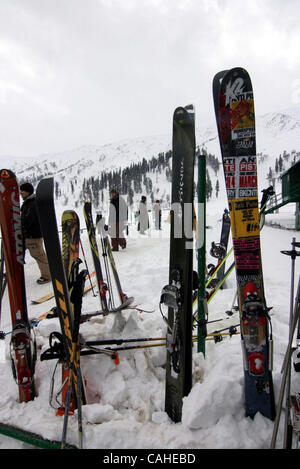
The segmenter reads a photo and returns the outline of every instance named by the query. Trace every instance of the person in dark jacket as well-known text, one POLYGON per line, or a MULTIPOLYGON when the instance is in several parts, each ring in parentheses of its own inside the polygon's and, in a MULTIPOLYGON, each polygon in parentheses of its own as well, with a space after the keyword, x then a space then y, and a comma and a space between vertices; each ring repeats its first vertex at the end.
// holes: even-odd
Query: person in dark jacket
POLYGON ((33 187, 29 182, 20 185, 20 193, 23 200, 23 203, 21 207, 21 216, 22 232, 25 250, 28 249, 31 255, 37 262, 40 272, 40 277, 37 281, 38 284, 42 284, 50 282, 51 278, 47 257, 43 245, 43 240, 38 215, 36 204, 36 200, 33 187))
POLYGON ((127 205, 123 197, 119 195, 117 189, 111 189, 111 195, 110 206, 108 224, 110 228, 109 230, 110 238, 111 236, 112 251, 118 251, 120 245, 121 249, 125 249, 127 244, 125 238, 123 234, 128 218, 128 210, 127 205))
POLYGON ((156 200, 156 202, 154 205, 155 224, 155 229, 157 230, 161 230, 161 211, 160 200, 156 200))

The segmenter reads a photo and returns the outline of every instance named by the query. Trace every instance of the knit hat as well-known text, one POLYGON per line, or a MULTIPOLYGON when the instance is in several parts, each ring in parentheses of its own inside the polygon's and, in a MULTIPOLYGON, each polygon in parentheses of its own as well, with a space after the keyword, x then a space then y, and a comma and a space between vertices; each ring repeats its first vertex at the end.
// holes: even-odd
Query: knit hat
POLYGON ((33 195, 34 190, 33 186, 31 185, 33 184, 31 184, 27 182, 28 183, 24 183, 20 185, 20 190, 27 192, 31 195, 32 193, 33 195))

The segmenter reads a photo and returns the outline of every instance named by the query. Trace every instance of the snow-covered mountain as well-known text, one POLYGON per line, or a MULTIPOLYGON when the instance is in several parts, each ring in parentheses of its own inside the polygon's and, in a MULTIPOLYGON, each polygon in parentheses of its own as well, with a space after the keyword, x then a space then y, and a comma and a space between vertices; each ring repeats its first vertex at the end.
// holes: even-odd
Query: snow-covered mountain
MULTIPOLYGON (((84 181, 92 178, 96 179, 100 177, 102 172, 113 173, 154 158, 171 150, 172 135, 161 135, 120 141, 99 146, 91 145, 85 145, 76 149, 64 151, 54 154, 44 154, 27 158, 1 157, 1 166, 14 170, 21 182, 27 180, 36 185, 39 180, 48 175, 54 175, 57 186, 57 203, 64 206, 69 205, 73 208, 80 207, 86 196, 83 192, 84 181)), ((275 172, 275 164, 280 155, 284 156, 281 172, 287 169, 295 161, 300 158, 300 108, 295 109, 284 112, 270 113, 256 117, 257 152, 259 165, 258 170, 258 175, 260 190, 268 186, 269 182, 267 176, 271 169, 275 179, 276 191, 281 192, 280 174, 275 172)), ((213 155, 221 161, 216 125, 205 126, 196 129, 196 142, 200 149, 204 149, 209 154, 213 155)), ((167 196, 170 192, 170 183, 167 178, 165 169, 157 168, 149 171, 146 176, 151 179, 152 200, 158 198, 165 202, 167 196)), ((225 187, 222 166, 217 172, 208 165, 208 171, 212 184, 213 191, 212 198, 216 196, 215 190, 216 180, 219 179, 220 191, 220 196, 225 195, 225 187)), ((134 201, 138 200, 142 193, 150 194, 143 181, 141 185, 141 192, 134 191, 134 201)), ((108 202, 108 186, 103 189, 102 202, 108 202)), ((92 201, 97 208, 98 202, 92 201)), ((171 158, 169 163, 171 167, 171 158)))
MULTIPOLYGON (((244 412, 243 361, 240 336, 236 334, 216 343, 208 337, 205 358, 194 349, 193 358, 193 387, 189 395, 184 398, 182 422, 174 424, 164 411, 165 393, 165 347, 159 343, 154 347, 120 351, 119 366, 106 354, 82 357, 81 364, 89 404, 83 406, 83 424, 84 448, 106 451, 112 456, 118 448, 122 452, 129 449, 151 451, 161 449, 192 452, 201 449, 267 449, 270 445, 274 426, 273 422, 258 413, 252 421, 244 412)), ((161 231, 154 230, 152 218, 150 231, 144 237, 132 226, 129 231, 127 249, 114 253, 116 263, 124 291, 145 311, 124 310, 121 317, 110 314, 104 317, 99 316, 81 324, 80 329, 83 341, 116 338, 166 337, 167 329, 159 308, 162 287, 169 281, 169 233, 168 210, 163 210, 161 231)), ((1 159, 1 165, 13 169, 21 180, 28 179, 35 183, 46 174, 54 174, 62 190, 56 201, 56 209, 71 208, 78 202, 83 181, 97 176, 103 170, 108 172, 129 166, 166 152, 171 149, 171 135, 124 141, 99 147, 85 146, 73 151, 20 160, 11 158, 1 159), (67 196, 71 194, 73 182, 74 192, 67 202, 67 196)), ((35 327, 38 355, 35 374, 37 397, 27 404, 17 402, 17 386, 12 376, 10 357, 11 324, 9 297, 6 289, 2 304, 1 327, 5 337, 0 343, 0 423, 30 431, 47 439, 60 441, 64 421, 55 414, 58 406, 54 396, 61 386, 60 370, 52 360, 40 360, 40 353, 48 349, 50 332, 61 330, 58 318, 43 320, 35 327)), ((274 351, 273 381, 277 405, 282 377, 282 365, 289 337, 289 324, 290 258, 282 253, 282 249, 288 249, 292 238, 300 232, 280 230, 267 226, 261 232, 262 257, 266 298, 271 311, 274 351)), ((287 169, 293 161, 299 158, 300 148, 299 120, 288 114, 281 113, 257 117, 257 142, 259 182, 263 188, 269 184, 265 178, 271 168, 276 176, 275 162, 282 154, 282 170, 287 169)), ((225 312, 235 304, 236 280, 233 273, 228 279, 226 288, 220 291, 208 305, 208 333, 239 324, 238 312, 229 317, 225 312)), ((218 199, 214 190, 206 215, 207 228, 206 232, 207 262, 214 261, 209 252, 211 242, 219 239, 221 226, 220 216, 227 203, 224 192, 224 180, 222 168, 217 171, 208 167, 213 184, 218 177, 221 187, 218 199)), ((40 285, 35 282, 39 274, 37 265, 27 252, 25 268, 26 290, 29 319, 35 319, 54 306, 54 299, 39 305, 31 302, 50 292, 49 284, 40 285)), ((220 159, 220 153, 216 127, 197 129, 197 146, 220 159)), ((170 193, 170 186, 164 169, 146 173, 153 183, 152 189, 159 195, 170 193)), ((67 443, 78 445, 77 413, 69 417, 67 443)), ((99 307, 99 295, 93 296, 91 292, 83 297, 83 312, 91 312, 99 307)), ((90 270, 93 265, 87 232, 83 231, 81 237, 90 270)), ((9 440, 0 436, 0 448, 27 448, 27 444, 9 440)), ((292 366, 292 395, 299 392, 299 375, 292 366)), ((278 435, 277 447, 281 447, 284 435, 284 413, 283 409, 278 435)), ((295 267, 295 280, 300 276, 300 265, 297 260, 295 267)), ((195 251, 194 267, 197 261, 195 251)))

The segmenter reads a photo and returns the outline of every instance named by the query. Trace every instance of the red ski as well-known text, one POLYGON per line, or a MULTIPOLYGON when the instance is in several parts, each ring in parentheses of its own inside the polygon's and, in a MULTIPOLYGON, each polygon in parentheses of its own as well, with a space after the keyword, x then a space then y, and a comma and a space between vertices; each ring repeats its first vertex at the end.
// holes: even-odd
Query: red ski
POLYGON ((24 273, 24 252, 22 234, 18 183, 15 174, 11 171, 3 168, 0 172, 0 223, 3 241, 7 283, 11 313, 12 325, 11 353, 13 374, 19 387, 19 396, 20 402, 26 402, 32 400, 35 396, 34 382, 35 352, 35 345, 32 340, 31 335, 31 327, 28 319, 24 273))

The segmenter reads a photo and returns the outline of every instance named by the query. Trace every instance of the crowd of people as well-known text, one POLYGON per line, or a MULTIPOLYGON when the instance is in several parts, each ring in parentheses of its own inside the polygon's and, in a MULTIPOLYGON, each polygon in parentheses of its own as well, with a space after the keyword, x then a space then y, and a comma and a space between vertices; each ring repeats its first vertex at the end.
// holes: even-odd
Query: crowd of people
MULTIPOLYGON (((121 249, 126 249, 126 239, 124 235, 125 229, 128 229, 128 207, 123 197, 118 192, 116 188, 111 190, 110 208, 108 220, 109 232, 111 238, 112 248, 113 251, 118 251, 120 245, 121 249)), ((139 204, 137 214, 137 230, 140 234, 145 235, 145 233, 150 227, 150 226, 146 196, 142 195, 139 204)), ((153 207, 154 213, 154 224, 156 230, 161 230, 161 212, 160 201, 157 199, 153 207)))
MULTIPOLYGON (((44 284, 51 281, 51 277, 47 257, 44 249, 36 202, 36 198, 33 185, 27 182, 20 185, 20 194, 23 200, 21 208, 21 218, 24 252, 28 250, 30 254, 36 261, 40 272, 40 276, 37 280, 37 284, 44 284)), ((128 235, 128 207, 123 197, 119 194, 117 189, 113 188, 110 192, 110 207, 106 226, 110 235, 112 251, 118 251, 119 247, 124 250, 127 246, 125 230, 128 235)), ((142 195, 139 204, 137 214, 137 230, 141 235, 145 235, 150 226, 146 196, 142 195)), ((161 230, 161 208, 160 201, 157 199, 153 207, 154 215, 154 224, 155 230, 161 230)))

